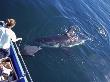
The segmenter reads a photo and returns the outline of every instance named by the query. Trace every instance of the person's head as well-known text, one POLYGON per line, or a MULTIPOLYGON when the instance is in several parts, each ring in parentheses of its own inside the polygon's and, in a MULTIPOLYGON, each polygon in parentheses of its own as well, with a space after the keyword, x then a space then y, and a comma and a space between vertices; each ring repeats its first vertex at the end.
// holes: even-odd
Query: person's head
POLYGON ((6 23, 7 28, 13 28, 15 26, 16 22, 14 19, 8 19, 7 18, 6 23))

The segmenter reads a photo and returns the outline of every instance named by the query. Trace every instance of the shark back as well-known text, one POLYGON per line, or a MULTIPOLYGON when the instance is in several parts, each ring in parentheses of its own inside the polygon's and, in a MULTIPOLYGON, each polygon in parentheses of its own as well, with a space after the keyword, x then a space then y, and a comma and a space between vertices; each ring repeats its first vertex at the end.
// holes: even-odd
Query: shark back
POLYGON ((62 47, 60 46, 65 47, 67 47, 71 45, 73 46, 74 45, 78 44, 78 45, 84 42, 86 40, 84 39, 82 34, 80 35, 79 29, 75 27, 71 26, 67 32, 63 34, 54 36, 50 36, 46 37, 38 38, 34 40, 33 44, 39 46, 52 47, 62 47))

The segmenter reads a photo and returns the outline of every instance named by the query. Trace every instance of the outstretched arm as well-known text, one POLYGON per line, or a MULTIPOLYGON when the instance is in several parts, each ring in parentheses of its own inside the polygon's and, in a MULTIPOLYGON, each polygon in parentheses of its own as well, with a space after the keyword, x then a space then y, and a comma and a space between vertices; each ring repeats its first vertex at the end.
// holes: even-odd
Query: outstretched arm
POLYGON ((22 40, 22 38, 16 38, 15 42, 21 40, 22 40))
POLYGON ((12 29, 9 35, 12 41, 15 42, 23 39, 21 38, 17 38, 14 32, 13 33, 12 29))

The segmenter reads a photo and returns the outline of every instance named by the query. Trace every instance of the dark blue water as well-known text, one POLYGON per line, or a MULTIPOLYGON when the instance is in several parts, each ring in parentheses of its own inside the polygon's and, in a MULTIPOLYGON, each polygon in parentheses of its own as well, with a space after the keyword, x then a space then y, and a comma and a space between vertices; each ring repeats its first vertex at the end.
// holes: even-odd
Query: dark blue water
POLYGON ((84 33, 87 37, 91 38, 91 40, 86 42, 82 45, 75 46, 71 48, 63 49, 46 48, 38 52, 35 57, 24 57, 25 60, 34 82, 110 82, 110 1, 108 0, 55 0, 5 0, 1 0, 0 3, 0 19, 3 20, 7 18, 15 18, 17 22, 17 24, 14 30, 16 33, 18 37, 22 37, 23 39, 23 43, 26 44, 31 44, 32 40, 33 42, 35 38, 43 37, 41 36, 47 36, 61 34, 65 32, 65 29, 67 29, 71 26, 77 26, 80 30, 80 32, 84 33))

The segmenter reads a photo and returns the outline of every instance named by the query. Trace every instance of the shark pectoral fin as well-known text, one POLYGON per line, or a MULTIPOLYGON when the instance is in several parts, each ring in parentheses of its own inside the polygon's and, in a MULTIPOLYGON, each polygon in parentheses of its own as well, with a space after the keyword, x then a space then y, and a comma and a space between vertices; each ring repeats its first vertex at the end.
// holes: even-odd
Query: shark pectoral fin
POLYGON ((42 50, 42 48, 37 46, 25 45, 23 49, 24 55, 35 56, 34 54, 41 50, 42 50))

